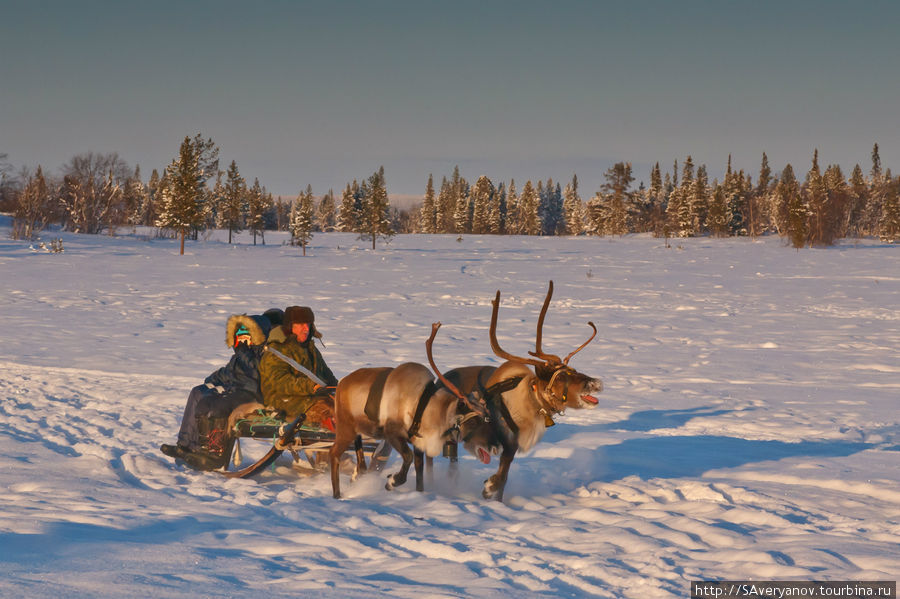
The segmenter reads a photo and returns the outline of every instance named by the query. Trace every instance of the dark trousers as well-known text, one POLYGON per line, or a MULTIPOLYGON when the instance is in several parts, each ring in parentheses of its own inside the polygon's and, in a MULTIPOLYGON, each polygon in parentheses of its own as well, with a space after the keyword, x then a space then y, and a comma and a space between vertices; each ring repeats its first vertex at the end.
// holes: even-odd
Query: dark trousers
POLYGON ((216 421, 225 421, 233 409, 244 403, 255 401, 259 401, 259 397, 254 394, 244 390, 238 390, 222 394, 215 389, 210 389, 204 384, 193 388, 188 397, 176 443, 192 451, 202 450, 207 432, 214 428, 216 421))

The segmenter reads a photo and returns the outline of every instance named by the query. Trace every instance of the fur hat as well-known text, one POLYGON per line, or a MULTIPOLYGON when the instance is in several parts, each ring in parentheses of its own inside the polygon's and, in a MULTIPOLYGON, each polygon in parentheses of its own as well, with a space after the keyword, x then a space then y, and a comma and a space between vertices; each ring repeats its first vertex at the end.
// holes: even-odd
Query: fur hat
POLYGON ((290 306, 285 309, 282 327, 286 335, 290 335, 293 324, 298 323, 304 323, 309 324, 310 330, 310 335, 321 339, 322 335, 317 330, 314 323, 314 314, 311 308, 304 306, 290 306))

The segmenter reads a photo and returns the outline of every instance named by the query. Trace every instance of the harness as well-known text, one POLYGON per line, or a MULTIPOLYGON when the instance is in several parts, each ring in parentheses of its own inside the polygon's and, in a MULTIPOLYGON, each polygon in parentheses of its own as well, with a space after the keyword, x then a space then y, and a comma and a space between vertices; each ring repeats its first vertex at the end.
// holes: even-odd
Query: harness
POLYGON ((556 369, 542 391, 539 387, 538 382, 535 382, 533 386, 534 394, 538 401, 538 412, 544 416, 545 427, 549 427, 555 425, 552 416, 563 412, 568 399, 568 393, 569 389, 568 380, 570 375, 573 370, 565 365, 556 369), (557 396, 553 389, 554 384, 561 374, 564 378, 563 392, 562 397, 557 396))

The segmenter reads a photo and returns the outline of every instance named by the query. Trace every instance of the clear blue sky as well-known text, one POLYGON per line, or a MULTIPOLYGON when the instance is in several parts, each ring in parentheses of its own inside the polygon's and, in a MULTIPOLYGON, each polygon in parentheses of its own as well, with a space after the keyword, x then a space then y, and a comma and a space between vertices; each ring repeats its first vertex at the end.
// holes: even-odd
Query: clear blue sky
POLYGON ((275 194, 294 195, 309 183, 318 194, 368 176, 384 164, 390 193, 422 195, 429 172, 439 181, 457 165, 471 182, 483 173, 498 181, 567 180, 578 173, 583 199, 591 198, 612 162, 631 161, 638 180, 649 181, 649 167, 658 160, 665 170, 688 154, 719 177, 728 155, 755 178, 763 150, 775 171, 790 162, 799 173, 807 171, 815 147, 822 163, 869 169, 872 144, 879 143, 884 165, 900 172, 900 2, 637 1, 625 2, 458 0, 450 1, 370 2, 92 1, 0 0, 0 149, 15 166, 40 164, 54 172, 73 155, 84 152, 118 152, 129 164, 140 164, 144 177, 172 161, 184 136, 201 132, 219 144, 223 163, 234 159, 245 178, 257 178, 275 194))

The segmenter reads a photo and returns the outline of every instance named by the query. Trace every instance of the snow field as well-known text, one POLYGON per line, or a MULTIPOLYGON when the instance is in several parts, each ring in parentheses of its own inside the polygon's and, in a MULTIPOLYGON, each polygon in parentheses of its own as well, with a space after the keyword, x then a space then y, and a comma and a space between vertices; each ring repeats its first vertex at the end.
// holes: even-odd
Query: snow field
POLYGON ((0 238, 1 299, 7 333, 0 355, 0 595, 89 597, 182 596, 487 597, 518 596, 683 597, 694 579, 896 579, 900 570, 900 420, 896 399, 900 394, 900 252, 871 242, 796 253, 776 239, 680 240, 669 249, 653 238, 589 239, 404 236, 372 253, 347 234, 316 235, 305 259, 295 247, 195 243, 179 258, 176 242, 64 235, 64 255, 33 252, 20 243, 0 238), (521 356, 533 346, 537 315, 550 278, 557 287, 544 330, 544 349, 565 355, 587 338, 591 319, 601 333, 571 364, 605 382, 597 410, 567 412, 529 454, 515 458, 504 504, 480 499, 481 482, 497 469, 465 456, 454 481, 441 458, 423 495, 408 485, 388 493, 381 474, 341 480, 346 500, 334 501, 328 476, 298 477, 285 460, 255 480, 231 480, 178 468, 157 449, 174 438, 188 390, 229 357, 223 342, 227 315, 295 304, 311 305, 325 338, 324 354, 338 377, 358 367, 425 361, 424 344, 434 320, 444 324, 435 342, 435 360, 444 368, 497 361, 487 343, 490 301, 502 290, 498 335, 502 347, 521 356))

